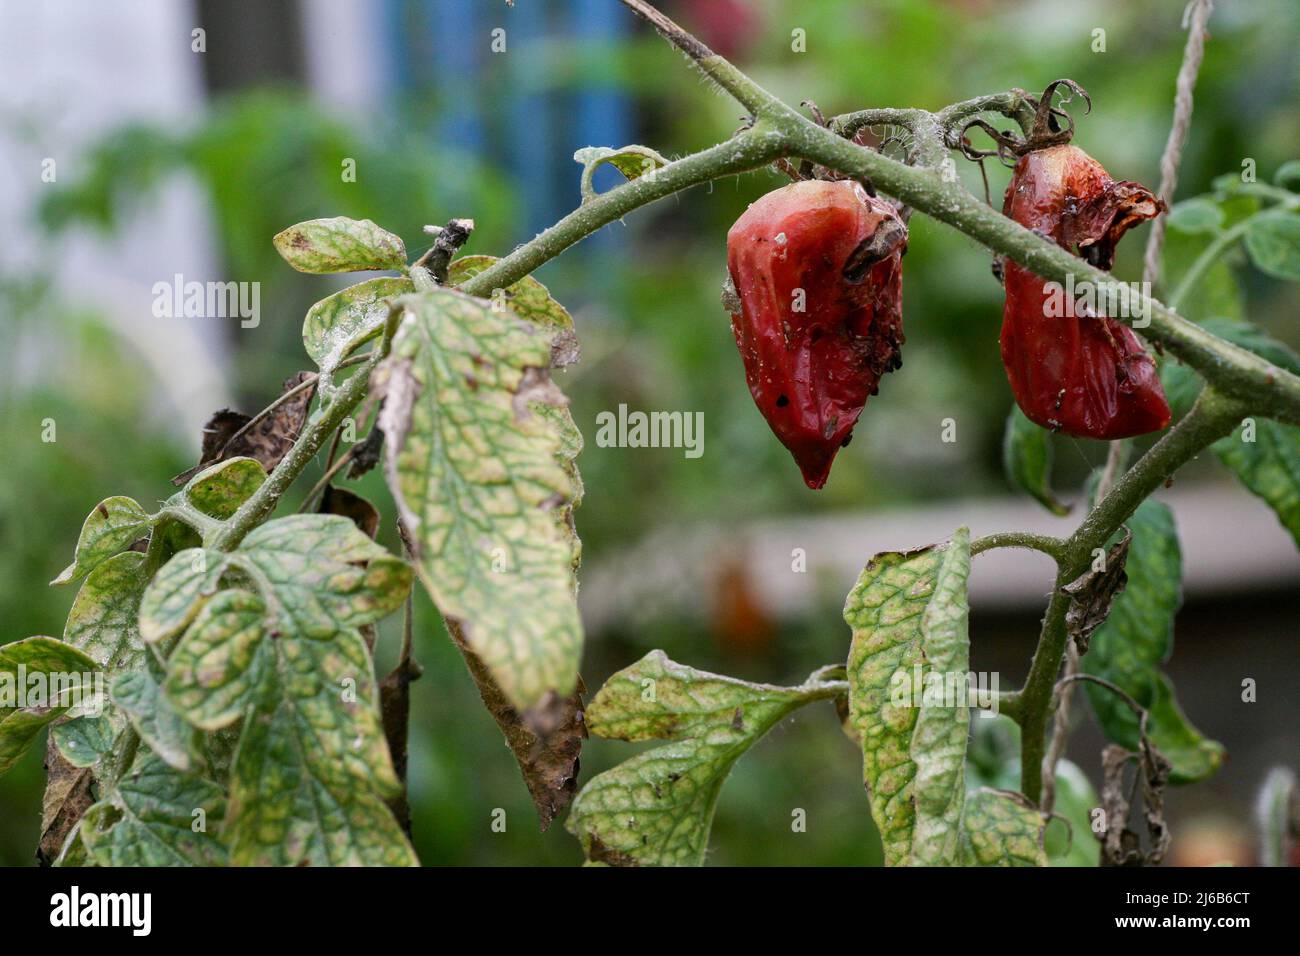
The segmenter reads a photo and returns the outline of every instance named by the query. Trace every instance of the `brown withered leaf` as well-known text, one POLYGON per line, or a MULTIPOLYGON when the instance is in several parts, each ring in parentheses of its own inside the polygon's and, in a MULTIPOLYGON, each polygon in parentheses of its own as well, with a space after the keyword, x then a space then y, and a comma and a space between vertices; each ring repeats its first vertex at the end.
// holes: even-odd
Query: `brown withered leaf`
MULTIPOLYGON (((297 439, 306 420, 315 389, 313 385, 278 405, 269 413, 248 427, 253 417, 228 409, 217 410, 204 427, 201 457, 198 465, 170 479, 174 485, 181 486, 210 465, 234 457, 251 457, 260 462, 268 473, 272 472, 297 439)), ((284 380, 281 395, 315 377, 316 373, 304 371, 284 380)))
POLYGON ((40 840, 37 851, 37 858, 42 866, 49 866, 56 860, 71 831, 87 810, 95 801, 93 790, 93 773, 91 768, 78 768, 65 759, 60 753, 52 735, 48 738, 45 766, 47 773, 47 784, 44 792, 40 840))
POLYGON ((1102 807, 1107 826, 1102 845, 1102 866, 1134 867, 1159 864, 1162 860, 1170 844, 1171 834, 1164 818, 1163 799, 1172 765, 1150 742, 1144 733, 1138 754, 1116 744, 1107 745, 1102 754, 1103 784, 1101 793, 1102 807), (1149 846, 1144 850, 1141 837, 1128 826, 1131 806, 1127 794, 1129 788, 1125 782, 1125 768, 1130 761, 1136 761, 1142 797, 1143 814, 1149 846))
POLYGON ((1125 567, 1132 536, 1126 527, 1123 536, 1107 553, 1101 570, 1090 570, 1060 589, 1071 598, 1065 617, 1067 632, 1081 655, 1087 654, 1092 636, 1108 617, 1116 596, 1124 590, 1127 582, 1125 567))
POLYGON ((373 540, 376 536, 380 521, 380 514, 373 504, 363 497, 347 489, 326 485, 318 511, 323 514, 341 515, 352 520, 362 532, 373 540))
POLYGON ((402 792, 388 801, 388 806, 406 834, 411 836, 411 814, 406 785, 407 777, 410 700, 409 685, 421 676, 422 670, 419 665, 408 657, 400 661, 396 666, 380 683, 379 691, 382 722, 395 772, 402 785, 402 792))
POLYGON ((348 479, 357 479, 371 470, 378 464, 382 451, 384 436, 383 431, 376 422, 367 435, 353 452, 347 475, 348 479))
POLYGON ((517 761, 537 811, 541 830, 546 831, 555 818, 567 808, 576 794, 582 741, 587 735, 582 696, 586 690, 580 676, 574 692, 563 699, 552 691, 537 707, 522 715, 510 704, 479 657, 471 650, 463 637, 459 623, 453 619, 446 619, 448 630, 461 652, 487 709, 497 723, 517 761))

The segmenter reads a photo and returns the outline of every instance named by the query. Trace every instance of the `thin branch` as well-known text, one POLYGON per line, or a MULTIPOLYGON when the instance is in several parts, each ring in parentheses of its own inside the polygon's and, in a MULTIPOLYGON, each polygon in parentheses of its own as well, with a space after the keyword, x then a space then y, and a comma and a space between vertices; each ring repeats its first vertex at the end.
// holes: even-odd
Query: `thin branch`
MULTIPOLYGON (((1177 77, 1173 121, 1160 163, 1161 183, 1157 194, 1167 208, 1171 208, 1177 183, 1178 170, 1193 110, 1193 91, 1204 54, 1207 22, 1213 8, 1213 0, 1192 0, 1190 24, 1182 63, 1177 77)), ((1144 258, 1144 281, 1154 288, 1159 279, 1161 254, 1165 234, 1167 217, 1156 217, 1149 235, 1144 258)))
POLYGON ((1074 678, 1079 674, 1080 659, 1078 651, 1073 643, 1068 643, 1066 650, 1065 676, 1057 685, 1055 692, 1053 727, 1049 749, 1042 766, 1042 797, 1040 803, 1040 810, 1047 815, 1053 812, 1056 794, 1056 769, 1064 755, 1068 740, 1070 708, 1073 695, 1074 678))
POLYGON ((642 0, 621 0, 622 3, 648 22, 666 39, 686 55, 698 69, 749 110, 755 117, 774 108, 781 112, 788 112, 789 108, 763 89, 737 68, 652 5, 642 0))
POLYGON ((970 550, 973 556, 995 548, 1019 548, 1035 550, 1059 560, 1064 543, 1061 539, 1050 536, 1024 532, 1001 532, 980 537, 972 541, 970 550))
POLYGON ((1100 501, 1063 545, 1060 568, 1025 685, 1016 696, 1022 715, 1021 785, 1026 796, 1035 803, 1040 801, 1044 744, 1052 695, 1068 640, 1065 617, 1071 599, 1063 589, 1087 569, 1093 549, 1104 545, 1138 506, 1181 466, 1218 439, 1230 433, 1244 415, 1244 404, 1224 397, 1208 386, 1201 394, 1193 408, 1117 481, 1109 494, 1100 501))

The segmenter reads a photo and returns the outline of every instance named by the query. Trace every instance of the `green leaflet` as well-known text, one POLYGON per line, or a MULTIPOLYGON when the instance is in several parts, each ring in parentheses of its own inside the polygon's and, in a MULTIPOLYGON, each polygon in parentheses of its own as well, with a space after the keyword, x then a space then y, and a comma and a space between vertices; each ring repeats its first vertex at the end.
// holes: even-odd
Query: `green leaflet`
POLYGON ((232 553, 199 548, 179 552, 160 570, 143 595, 140 608, 140 633, 146 642, 158 641, 181 633, 198 612, 203 600, 215 593, 227 572, 241 572, 277 601, 284 626, 303 636, 330 637, 341 629, 354 628, 379 619, 399 607, 410 585, 412 573, 409 566, 362 533, 351 520, 342 516, 304 514, 274 520, 255 529, 232 553))
POLYGON ((93 658, 106 671, 114 672, 136 666, 141 659, 142 647, 137 622, 141 598, 147 583, 146 556, 142 553, 129 551, 115 555, 97 566, 84 581, 74 601, 65 625, 63 640, 93 658))
POLYGON ((963 684, 968 671, 968 608, 965 590, 970 567, 969 532, 963 527, 945 544, 904 553, 890 552, 877 555, 867 564, 846 601, 844 616, 853 632, 848 664, 850 723, 863 748, 865 781, 888 865, 955 865, 960 853, 959 831, 965 787, 963 778, 969 708, 963 684), (927 694, 916 707, 916 697, 928 688, 931 672, 948 680, 958 674, 963 690, 955 701, 931 703, 927 694))
POLYGON ((592 734, 631 741, 666 739, 672 743, 641 754, 590 780, 575 799, 565 827, 579 838, 589 862, 622 865, 701 865, 719 793, 735 761, 756 741, 793 710, 814 700, 829 699, 845 692, 844 682, 821 680, 816 673, 798 688, 761 685, 704 672, 674 662, 657 650, 611 677, 586 709, 586 721, 592 734))
POLYGON ((199 773, 204 767, 200 733, 181 716, 165 695, 159 681, 152 672, 151 666, 119 675, 112 682, 110 692, 113 701, 127 717, 149 749, 171 767, 182 772, 199 773))
POLYGON ((94 508, 84 522, 76 548, 74 562, 50 583, 54 585, 66 584, 83 576, 106 559, 130 546, 133 542, 147 533, 152 519, 135 500, 124 496, 115 496, 106 499, 94 508))
POLYGON ((319 367, 324 381, 329 383, 339 364, 356 349, 381 331, 389 315, 389 299, 415 290, 409 278, 380 277, 362 282, 344 289, 314 304, 306 315, 302 335, 305 349, 319 367))
POLYGON ((1018 407, 1013 405, 1006 423, 1003 444, 1003 459, 1004 471, 1011 484, 1029 494, 1055 515, 1062 516, 1069 512, 1069 508, 1055 498, 1050 487, 1052 452, 1050 432, 1030 421, 1018 407))
POLYGON ((572 441, 552 416, 538 412, 545 405, 564 407, 568 401, 546 374, 551 361, 551 334, 504 311, 499 313, 482 301, 445 288, 397 300, 406 313, 387 364, 387 396, 380 422, 385 434, 386 475, 415 551, 418 573, 442 614, 459 622, 465 638, 515 708, 526 712, 551 691, 567 697, 576 684, 582 638, 574 591, 574 537, 563 517, 580 492, 565 454, 572 441))
POLYGON ((316 274, 371 270, 403 269, 406 263, 406 250, 400 237, 388 232, 369 220, 353 220, 342 216, 305 221, 285 229, 274 237, 273 244, 284 260, 297 271, 316 274))
MULTIPOLYGON (((517 316, 552 331, 552 367, 563 367, 577 360, 578 352, 573 334, 574 325, 572 317, 566 308, 551 296, 547 288, 532 276, 526 276, 502 291, 500 300, 494 297, 491 301, 501 301, 517 316)), ((448 285, 458 286, 484 271, 499 260, 495 257, 482 255, 462 256, 449 264, 448 285)))
POLYGON ((668 164, 668 160, 651 148, 633 144, 618 149, 606 147, 587 147, 577 150, 573 157, 574 161, 584 166, 580 186, 582 202, 586 203, 598 195, 592 181, 595 170, 601 164, 608 164, 616 168, 630 181, 644 175, 652 178, 656 170, 668 164))
MULTIPOLYGON (((1108 620, 1093 634, 1090 650, 1081 660, 1083 670, 1118 685, 1149 711, 1148 731, 1153 743, 1173 764, 1171 781, 1178 783, 1200 780, 1216 771, 1223 758, 1223 746, 1202 737, 1181 713, 1168 680, 1158 668, 1172 654, 1173 618, 1181 602, 1181 555, 1172 513, 1163 503, 1145 500, 1126 524, 1133 534, 1126 565, 1127 587, 1116 597, 1108 620)), ((1103 687, 1088 682, 1084 689, 1108 738, 1135 751, 1138 747, 1138 720, 1125 703, 1103 687)))
POLYGON ((109 796, 88 809, 80 825, 81 839, 91 860, 102 866, 223 866, 228 862, 225 848, 212 831, 218 827, 224 813, 224 799, 219 787, 198 777, 181 774, 153 755, 142 756, 109 796))
POLYGON ((51 734, 61 755, 73 766, 79 768, 95 767, 111 754, 119 731, 120 718, 114 719, 106 714, 98 716, 84 716, 52 725, 51 734))
POLYGON ((186 502, 204 514, 222 520, 230 517, 266 480, 267 474, 262 464, 255 459, 247 457, 235 457, 218 462, 200 472, 170 499, 168 503, 186 502))
POLYGON ((196 726, 213 731, 245 719, 233 767, 226 833, 235 865, 402 865, 415 863, 414 854, 383 800, 399 790, 380 721, 371 661, 363 639, 355 630, 343 630, 326 640, 305 638, 293 632, 269 635, 266 603, 251 592, 230 590, 218 593, 204 607, 171 657, 165 691, 175 706, 196 726))
POLYGON ((377 621, 400 605, 411 587, 411 569, 368 538, 349 519, 334 515, 300 515, 263 524, 230 554, 198 549, 182 552, 164 567, 146 593, 141 615, 153 635, 185 634, 170 657, 163 690, 173 707, 194 727, 213 732, 243 722, 232 771, 225 835, 235 865, 412 864, 416 857, 383 800, 400 789, 380 722, 372 661, 357 628, 377 621), (226 574, 258 590, 229 589, 213 592, 226 574))
MULTIPOLYGON (((1097 794, 1087 777, 1078 766, 1063 758, 1057 763, 1054 814, 1041 836, 1048 864, 1054 866, 1097 866, 1099 862, 1099 842, 1091 830, 1093 809, 1100 805, 1097 794)), ((991 719, 982 716, 971 721, 971 741, 968 749, 967 770, 967 810, 963 824, 970 832, 980 827, 985 817, 970 812, 971 793, 980 788, 1013 792, 1020 786, 1020 729, 1010 718, 1003 716, 991 719)), ((1008 846, 1005 858, 989 854, 989 836, 984 837, 982 843, 967 834, 964 839, 981 845, 991 861, 989 865, 1016 865, 1013 846, 1008 846)), ((967 858, 966 865, 984 865, 967 858)), ((1035 865, 1041 865, 1041 859, 1035 858, 1035 865)))
POLYGON ((73 646, 49 637, 37 636, 0 646, 0 774, 7 773, 47 725, 93 694, 94 684, 90 676, 98 669, 95 662, 73 646))
MULTIPOLYGON (((1261 417, 1247 420, 1232 433, 1214 444, 1211 449, 1248 489, 1271 507, 1300 546, 1300 428, 1261 417)), ((1206 329, 1294 373, 1300 374, 1300 357, 1256 326, 1244 323, 1216 320, 1202 323, 1206 329)), ((1175 414, 1186 412, 1201 387, 1200 379, 1189 369, 1168 358, 1162 364, 1161 377, 1175 414)))
POLYGON ((1300 281, 1300 216, 1293 212, 1276 209, 1254 219, 1245 231, 1244 244, 1255 266, 1267 274, 1285 280, 1300 281))
POLYGON ((966 793, 961 836, 961 863, 965 866, 1047 866, 1047 857, 1043 847, 1044 822, 1041 813, 1020 794, 1008 791, 980 788, 966 793))
POLYGON ((1218 204, 1209 198, 1200 196, 1174 204, 1167 217, 1168 228, 1187 233, 1202 233, 1215 234, 1222 228, 1224 221, 1224 213, 1218 204))

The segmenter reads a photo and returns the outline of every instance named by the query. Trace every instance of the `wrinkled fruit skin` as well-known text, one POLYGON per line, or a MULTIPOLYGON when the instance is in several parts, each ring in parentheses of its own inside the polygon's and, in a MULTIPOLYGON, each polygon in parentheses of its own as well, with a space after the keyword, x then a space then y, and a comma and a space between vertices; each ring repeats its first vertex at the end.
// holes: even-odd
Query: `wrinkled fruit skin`
POLYGON ((880 377, 902 365, 901 257, 906 247, 906 227, 891 204, 871 196, 857 182, 811 180, 784 186, 753 203, 728 232, 728 267, 740 308, 732 316, 732 326, 752 397, 777 438, 792 453, 809 488, 822 488, 837 452, 848 440, 868 397, 877 393, 880 377))
MULTIPOLYGON (((1053 304, 1065 307, 1049 315, 1049 291, 1042 279, 1010 260, 1004 266, 1005 305, 1000 350, 1015 399, 1024 413, 1038 425, 1079 437, 1110 440, 1165 429, 1172 417, 1154 364, 1134 332, 1114 319, 1090 317, 1065 296, 1053 296, 1053 304)), ((1138 183, 1112 181, 1102 166, 1080 149, 1066 145, 1029 152, 1018 161, 1004 199, 1004 214, 1106 271, 1112 266, 1115 246, 1129 227, 1157 215, 1163 204, 1138 183)))

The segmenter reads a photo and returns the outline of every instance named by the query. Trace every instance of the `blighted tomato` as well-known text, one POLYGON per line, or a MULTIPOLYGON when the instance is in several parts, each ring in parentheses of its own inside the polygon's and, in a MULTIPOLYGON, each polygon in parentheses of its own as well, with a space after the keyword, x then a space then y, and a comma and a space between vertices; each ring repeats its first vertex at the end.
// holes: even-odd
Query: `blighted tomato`
MULTIPOLYGON (((1166 428, 1171 416, 1154 364, 1133 330, 1106 315, 1107 292, 1086 285, 1081 289, 1050 283, 1009 260, 1004 267, 1005 304, 1000 350, 1015 399, 1028 418, 1038 425, 1079 437, 1115 440, 1166 428)), ((1137 182, 1114 182, 1101 165, 1076 146, 1063 145, 1029 152, 1018 160, 1004 199, 1003 213, 1105 271, 1111 269, 1116 244, 1130 227, 1158 214, 1163 203, 1137 182)))
POLYGON ((732 314, 732 328, 742 358, 751 395, 773 432, 793 455, 809 488, 823 488, 837 450, 847 443, 868 397, 877 393, 880 377, 902 365, 901 257, 906 247, 907 228, 891 203, 869 195, 857 182, 808 180, 794 183, 769 193, 751 205, 728 232, 728 267, 740 309, 732 314))

